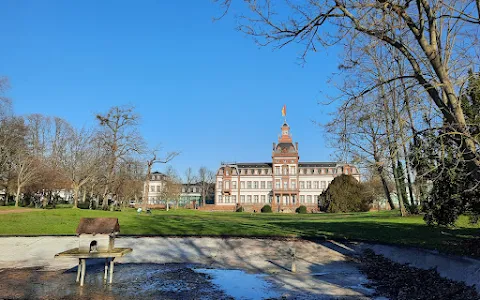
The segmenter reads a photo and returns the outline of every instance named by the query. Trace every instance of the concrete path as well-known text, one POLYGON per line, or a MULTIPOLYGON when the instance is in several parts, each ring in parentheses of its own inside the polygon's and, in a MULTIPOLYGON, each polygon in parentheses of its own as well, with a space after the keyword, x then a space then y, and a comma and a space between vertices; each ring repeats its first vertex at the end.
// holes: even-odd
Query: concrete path
MULTIPOLYGON (((369 281, 358 270, 353 262, 346 256, 321 244, 307 241, 291 241, 260 239, 184 238, 141 238, 125 237, 116 239, 115 246, 120 247, 132 247, 134 252, 119 260, 120 263, 184 263, 199 264, 214 268, 233 269, 241 269, 253 273, 260 273, 267 274, 266 279, 282 290, 284 295, 289 297, 300 298, 304 295, 308 295, 307 299, 370 299, 373 291, 362 286, 369 281), (290 252, 291 248, 295 248, 296 256, 296 274, 290 271, 292 263, 290 252)), ((8 237, 0 239, 0 268, 42 267, 46 270, 59 270, 73 268, 78 262, 74 259, 53 259, 56 253, 78 246, 78 239, 74 237, 8 237)))

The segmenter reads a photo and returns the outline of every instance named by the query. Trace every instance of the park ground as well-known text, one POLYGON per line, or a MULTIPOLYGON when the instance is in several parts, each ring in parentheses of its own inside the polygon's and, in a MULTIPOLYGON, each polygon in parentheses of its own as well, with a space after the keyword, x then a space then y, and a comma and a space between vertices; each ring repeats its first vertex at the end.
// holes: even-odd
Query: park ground
POLYGON ((102 298, 107 299, 153 298, 172 299, 364 299, 432 299, 478 299, 480 284, 477 274, 480 267, 480 260, 466 256, 478 256, 479 226, 470 224, 465 216, 460 218, 455 227, 430 227, 424 223, 421 216, 400 217, 396 211, 338 214, 277 214, 210 212, 186 210, 154 211, 150 214, 139 214, 133 209, 118 211, 85 210, 62 207, 55 209, 35 209, 0 207, 0 272, 3 279, 0 285, 0 294, 13 299, 82 299, 102 298), (119 219, 122 234, 116 241, 116 247, 133 247, 133 252, 118 261, 112 286, 102 284, 103 262, 91 262, 87 269, 86 287, 81 288, 75 282, 77 260, 73 259, 54 259, 54 254, 79 246, 75 231, 81 217, 115 217, 119 219), (292 248, 295 252, 296 272, 292 272, 292 248))
POLYGON ((470 224, 467 217, 461 217, 455 227, 437 227, 427 226, 421 216, 400 217, 397 211, 358 213, 324 214, 276 214, 217 212, 207 212, 181 209, 166 211, 154 211, 150 214, 138 214, 133 208, 122 211, 107 211, 64 208, 50 209, 35 209, 0 207, 0 236, 35 236, 39 235, 52 236, 73 235, 81 217, 118 217, 122 236, 171 236, 250 237, 298 238, 314 240, 332 239, 346 241, 361 241, 375 243, 415 247, 453 254, 480 257, 480 224, 470 224))

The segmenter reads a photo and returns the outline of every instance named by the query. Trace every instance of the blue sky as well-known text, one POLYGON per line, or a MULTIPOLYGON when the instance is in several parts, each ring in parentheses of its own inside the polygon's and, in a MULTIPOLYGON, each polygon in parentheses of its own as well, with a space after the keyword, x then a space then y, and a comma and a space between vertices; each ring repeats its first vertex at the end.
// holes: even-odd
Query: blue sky
POLYGON ((253 162, 270 161, 272 142, 276 142, 282 124, 281 107, 287 104, 287 117, 295 141, 299 141, 300 159, 304 161, 323 161, 331 159, 332 150, 327 148, 323 131, 313 121, 324 122, 333 108, 317 104, 336 91, 327 81, 337 69, 338 55, 334 48, 309 55, 307 64, 301 66, 297 58, 301 48, 295 44, 275 52, 271 47, 259 48, 250 38, 235 30, 236 22, 233 13, 214 23, 211 19, 220 14, 219 7, 208 0, 200 1, 33 1, 5 0, 0 2, 0 27, 2 31, 0 51, 0 75, 9 77, 12 89, 7 94, 13 100, 15 112, 22 115, 36 113, 62 117, 77 127, 95 125, 94 114, 107 111, 113 105, 133 104, 142 117, 141 132, 151 146, 162 145, 166 151, 179 151, 183 153, 171 163, 181 175, 188 166, 196 169, 203 165, 214 170, 224 161, 253 162))

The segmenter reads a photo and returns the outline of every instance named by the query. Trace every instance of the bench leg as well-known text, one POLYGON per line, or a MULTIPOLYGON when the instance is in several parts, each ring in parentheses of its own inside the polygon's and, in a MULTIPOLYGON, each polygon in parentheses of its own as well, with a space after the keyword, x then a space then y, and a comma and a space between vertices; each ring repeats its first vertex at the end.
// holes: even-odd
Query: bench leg
POLYGON ((86 259, 81 259, 81 271, 80 286, 83 286, 84 285, 84 281, 86 270, 86 259))
POLYGON ((107 281, 108 273, 108 269, 109 259, 107 258, 105 259, 104 274, 104 283, 108 282, 107 281))
POLYGON ((114 264, 114 258, 111 258, 110 265, 110 271, 109 269, 110 274, 109 283, 112 284, 113 280, 114 264))
POLYGON ((76 282, 78 283, 80 279, 81 271, 81 259, 79 259, 79 262, 77 268, 77 273, 76 282))

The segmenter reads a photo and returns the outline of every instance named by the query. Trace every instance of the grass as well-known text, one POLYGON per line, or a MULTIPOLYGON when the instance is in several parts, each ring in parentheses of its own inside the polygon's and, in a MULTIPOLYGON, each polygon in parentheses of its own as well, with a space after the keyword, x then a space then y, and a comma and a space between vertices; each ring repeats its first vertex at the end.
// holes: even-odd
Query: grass
POLYGON ((438 250, 449 253, 479 256, 480 226, 469 224, 466 217, 460 218, 455 228, 430 227, 425 224, 421 216, 399 217, 396 211, 360 213, 328 214, 266 214, 206 212, 187 210, 153 211, 152 215, 138 215, 133 208, 122 212, 98 211, 65 208, 43 210, 39 209, 29 212, 0 215, 0 235, 73 235, 81 217, 118 217, 122 235, 191 236, 224 236, 247 237, 297 237, 309 239, 331 238, 404 245, 438 250))

